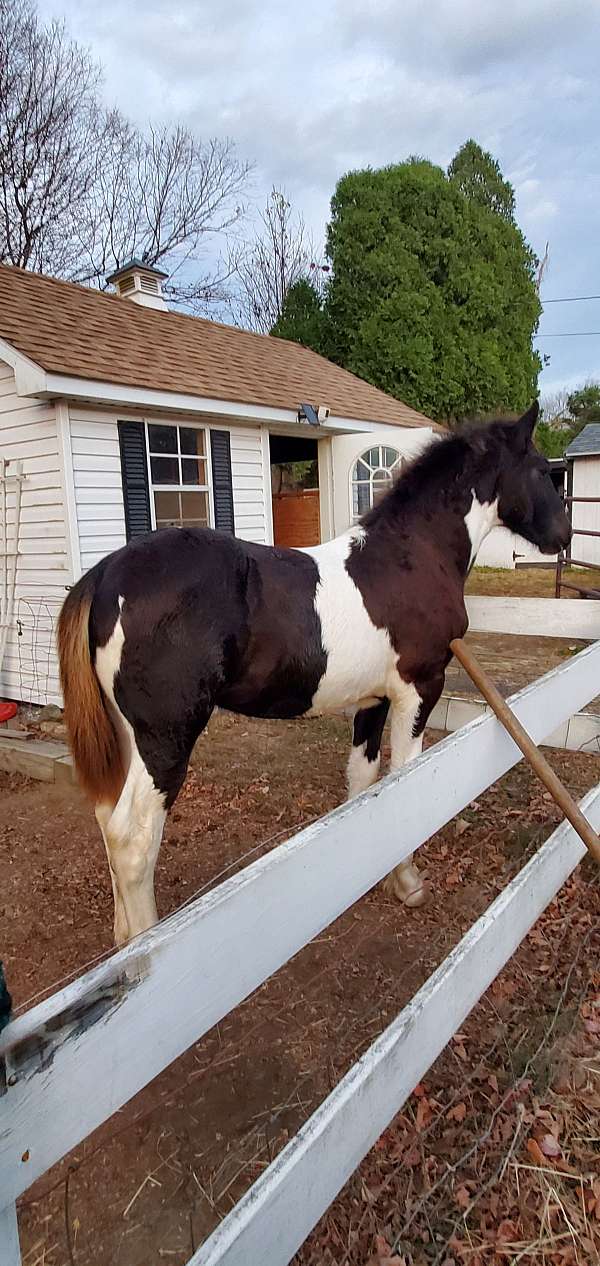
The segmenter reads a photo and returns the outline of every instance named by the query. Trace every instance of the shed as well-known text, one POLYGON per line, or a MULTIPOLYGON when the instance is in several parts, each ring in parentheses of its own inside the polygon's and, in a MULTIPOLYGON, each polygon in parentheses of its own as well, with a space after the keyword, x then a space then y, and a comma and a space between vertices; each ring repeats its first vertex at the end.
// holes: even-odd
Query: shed
MULTIPOLYGON (((571 505, 572 526, 579 532, 600 533, 600 422, 587 424, 567 448, 565 455, 569 465, 568 478, 569 495, 573 498, 571 505)), ((571 549, 574 559, 600 566, 600 536, 575 535, 571 549)))
POLYGON ((406 458, 418 452, 439 428, 420 413, 300 345, 169 310, 162 293, 163 274, 135 259, 110 278, 118 293, 104 293, 0 265, 0 482, 7 492, 7 526, 0 564, 0 595, 6 650, 0 669, 0 696, 40 703, 60 700, 54 637, 57 614, 66 591, 83 572, 138 533, 172 524, 207 524, 259 543, 308 544, 337 535, 366 510, 406 458), (297 492, 298 505, 272 508, 279 472, 310 461, 314 486, 287 489, 287 497, 297 492), (10 600, 18 482, 21 478, 21 509, 17 546, 14 603, 10 600))

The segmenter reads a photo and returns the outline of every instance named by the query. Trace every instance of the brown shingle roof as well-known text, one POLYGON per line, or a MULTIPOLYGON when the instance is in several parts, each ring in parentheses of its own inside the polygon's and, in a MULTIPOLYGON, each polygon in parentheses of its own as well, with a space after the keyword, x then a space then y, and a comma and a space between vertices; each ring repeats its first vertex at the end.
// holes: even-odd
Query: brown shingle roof
POLYGON ((329 406, 332 415, 412 427, 432 425, 428 419, 392 397, 298 344, 178 313, 144 308, 125 298, 109 295, 7 266, 0 266, 0 336, 47 371, 74 377, 263 406, 296 409, 302 400, 329 406))

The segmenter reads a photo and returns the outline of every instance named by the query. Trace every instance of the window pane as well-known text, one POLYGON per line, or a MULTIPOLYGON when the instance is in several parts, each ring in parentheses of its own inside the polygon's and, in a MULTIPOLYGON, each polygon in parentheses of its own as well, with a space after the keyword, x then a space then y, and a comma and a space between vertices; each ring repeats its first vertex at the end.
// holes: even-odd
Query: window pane
POLYGON ((179 462, 177 458, 165 457, 151 457, 151 471, 152 483, 156 485, 167 484, 179 485, 179 462))
POLYGON ((201 429, 182 427, 179 430, 181 454, 202 455, 205 453, 205 444, 204 431, 201 429))
POLYGON ((163 453, 177 453, 177 428, 173 426, 149 425, 148 429, 149 447, 150 452, 163 453))
POLYGON ((373 467, 377 467, 380 463, 379 448, 376 447, 363 454, 363 460, 373 467))
POLYGON ((373 474, 373 482, 380 483, 387 483, 391 482, 392 478, 391 472, 383 469, 377 469, 373 474))
POLYGON ((206 460, 201 458, 196 460, 192 458, 182 458, 182 483, 187 485, 194 484, 206 485, 207 481, 206 474, 206 460))
POLYGON ((181 517, 183 523, 194 525, 204 525, 208 523, 208 498, 206 493, 202 492, 193 492, 187 491, 181 493, 182 512, 181 517))
POLYGON ((177 492, 154 492, 155 513, 156 521, 162 521, 179 522, 180 516, 180 494, 177 492))
POLYGON ((358 460, 355 466, 353 477, 356 480, 368 480, 370 474, 369 467, 365 465, 363 461, 358 460))
POLYGON ((392 467, 397 460, 399 455, 397 451, 391 448, 383 448, 383 465, 389 468, 392 467))
POLYGON ((356 483, 353 487, 353 512, 355 516, 359 516, 367 512, 371 506, 371 487, 369 483, 356 483))

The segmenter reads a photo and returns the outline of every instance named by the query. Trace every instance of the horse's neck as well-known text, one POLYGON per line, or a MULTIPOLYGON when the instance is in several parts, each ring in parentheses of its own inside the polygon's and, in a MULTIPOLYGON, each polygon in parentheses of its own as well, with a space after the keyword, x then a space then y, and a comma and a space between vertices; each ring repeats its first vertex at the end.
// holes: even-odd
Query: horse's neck
POLYGON ((501 525, 498 513, 498 498, 486 500, 484 492, 466 483, 449 499, 443 486, 433 487, 424 485, 415 492, 414 498, 394 504, 392 492, 388 511, 383 503, 381 517, 373 523, 372 529, 367 528, 367 539, 374 528, 374 539, 378 537, 380 526, 386 531, 401 530, 404 539, 427 539, 437 553, 455 568, 460 578, 465 579, 484 540, 492 529, 501 525))

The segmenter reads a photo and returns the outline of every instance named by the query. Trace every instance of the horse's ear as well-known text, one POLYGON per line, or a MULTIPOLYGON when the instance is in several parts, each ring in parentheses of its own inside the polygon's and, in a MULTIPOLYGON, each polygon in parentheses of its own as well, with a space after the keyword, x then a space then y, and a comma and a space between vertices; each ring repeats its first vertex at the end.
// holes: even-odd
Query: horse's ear
POLYGON ((536 399, 532 404, 528 410, 515 422, 511 424, 507 429, 509 440, 512 447, 520 452, 525 453, 532 439, 535 428, 539 415, 539 403, 536 399))

